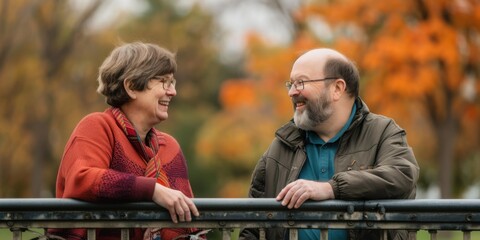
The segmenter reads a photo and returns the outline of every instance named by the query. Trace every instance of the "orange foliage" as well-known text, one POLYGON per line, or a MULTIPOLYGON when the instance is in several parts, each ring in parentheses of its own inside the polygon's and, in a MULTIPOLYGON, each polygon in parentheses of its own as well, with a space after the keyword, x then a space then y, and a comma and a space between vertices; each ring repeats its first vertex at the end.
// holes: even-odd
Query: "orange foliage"
POLYGON ((397 0, 383 1, 361 0, 350 1, 346 0, 339 1, 334 1, 330 4, 314 4, 308 5, 301 9, 303 19, 307 19, 307 16, 316 15, 323 16, 331 25, 337 25, 349 23, 353 23, 361 27, 371 27, 376 25, 380 22, 385 22, 386 16, 393 16, 398 14, 402 14, 413 8, 413 4, 411 1, 397 0))
POLYGON ((219 191, 219 197, 226 198, 243 198, 247 197, 248 193, 249 183, 249 179, 234 179, 226 182, 219 191))
MULTIPOLYGON (((459 126, 474 130, 469 132, 464 130, 458 133, 470 142, 462 147, 462 151, 471 151, 478 147, 478 123, 480 117, 478 99, 473 105, 461 95, 461 90, 466 78, 466 69, 472 68, 475 80, 476 99, 480 90, 479 78, 480 46, 477 35, 480 28, 480 4, 472 1, 430 0, 415 1, 405 0, 376 1, 372 0, 332 0, 325 4, 314 2, 302 7, 292 15, 295 26, 301 26, 295 33, 294 38, 288 46, 274 46, 264 40, 261 35, 252 33, 247 36, 246 69, 248 73, 254 80, 230 80, 222 86, 220 98, 226 112, 241 111, 241 113, 226 115, 219 114, 212 123, 212 127, 204 132, 204 139, 220 135, 237 146, 242 145, 247 149, 254 148, 252 142, 260 129, 256 124, 261 123, 269 127, 262 142, 273 137, 273 130, 283 121, 292 117, 292 106, 286 91, 282 90, 284 81, 289 78, 291 67, 296 58, 304 52, 313 48, 326 47, 334 48, 349 57, 359 66, 362 77, 361 86, 361 95, 373 111, 392 117, 406 128, 414 147, 422 159, 432 158, 433 152, 442 147, 442 141, 437 141, 435 134, 443 130, 439 124, 450 114, 459 126), (308 28, 311 19, 325 21, 331 29, 333 39, 323 40, 308 28), (257 118, 255 122, 245 118, 245 114, 257 118)), ((204 140, 206 149, 213 149, 212 155, 238 162, 251 161, 250 156, 236 148, 224 145, 222 140, 204 140), (218 150, 219 145, 225 149, 218 150)), ((225 190, 224 196, 233 196, 236 194, 225 190)))
POLYGON ((363 53, 363 45, 354 39, 344 37, 340 37, 333 45, 332 48, 337 50, 345 54, 348 58, 353 59, 358 59, 363 53))
POLYGON ((216 164, 215 161, 221 161, 222 166, 233 166, 237 169, 249 169, 253 168, 256 162, 264 152, 271 140, 276 127, 274 120, 270 118, 269 114, 260 112, 258 109, 251 108, 249 109, 237 109, 234 111, 227 111, 219 113, 211 118, 199 132, 196 144, 196 151, 200 161, 210 164, 216 164))
POLYGON ((273 110, 273 114, 272 119, 278 119, 284 121, 292 116, 292 108, 291 102, 284 87, 284 82, 289 80, 291 67, 298 56, 313 48, 320 47, 318 42, 310 32, 300 32, 295 40, 290 47, 273 46, 264 40, 259 36, 255 34, 250 34, 247 39, 247 49, 250 49, 247 53, 247 69, 249 73, 259 79, 257 83, 259 98, 263 104, 258 106, 257 109, 266 108, 273 110))
MULTIPOLYGON (((436 160, 443 157, 440 150, 455 147, 456 156, 448 156, 449 161, 464 158, 478 150, 480 140, 478 136, 480 116, 479 110, 480 76, 480 44, 477 37, 480 29, 480 3, 475 1, 427 0, 418 1, 406 0, 378 1, 368 0, 335 0, 325 4, 310 4, 300 10, 301 21, 306 21, 313 16, 319 16, 327 21, 335 34, 332 46, 356 61, 362 74, 361 93, 371 110, 394 118, 408 131, 412 145, 421 160, 436 160), (448 126, 458 126, 458 131, 452 132, 448 139, 438 139, 439 133, 449 131, 448 126), (468 87, 475 93, 468 98, 463 94, 465 83, 473 78, 473 85, 468 87), (444 144, 452 139, 455 144, 444 144)), ((440 173, 441 177, 447 173, 440 173)))
MULTIPOLYGON (((237 169, 252 169, 271 141, 275 131, 281 124, 292 116, 292 106, 286 90, 283 83, 289 79, 291 66, 298 53, 310 48, 313 44, 311 38, 306 36, 299 39, 294 50, 275 46, 270 47, 259 35, 252 33, 247 36, 248 49, 247 54, 248 61, 246 66, 253 79, 229 79, 223 83, 220 90, 219 99, 224 110, 212 117, 200 132, 196 147, 199 159, 210 164, 215 164, 212 160, 220 160, 237 169)), ((234 196, 229 193, 223 193, 222 196, 234 196)))
POLYGON ((253 108, 258 102, 257 95, 254 84, 253 80, 235 79, 231 79, 224 82, 223 83, 220 90, 220 101, 225 110, 229 111, 234 110, 238 108, 253 108))
POLYGON ((465 17, 470 20, 469 22, 467 19, 466 24, 474 24, 474 27, 478 30, 480 30, 480 6, 478 5, 474 5, 473 8, 472 12, 473 12, 470 16, 472 17, 469 17, 471 18, 465 17))

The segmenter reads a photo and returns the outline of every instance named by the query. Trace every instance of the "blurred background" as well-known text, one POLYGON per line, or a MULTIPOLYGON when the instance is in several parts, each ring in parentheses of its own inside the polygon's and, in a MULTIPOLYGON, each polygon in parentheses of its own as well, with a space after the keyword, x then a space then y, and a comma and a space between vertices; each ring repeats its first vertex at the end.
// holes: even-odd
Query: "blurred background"
POLYGON ((292 107, 283 83, 289 78, 292 63, 303 52, 311 48, 326 47, 337 49, 356 62, 362 75, 361 95, 372 111, 394 118, 406 131, 421 168, 418 198, 479 198, 480 173, 480 0, 394 0, 386 1, 362 0, 175 0, 0 0, 0 197, 54 197, 55 179, 65 143, 76 124, 86 114, 108 108, 102 96, 96 93, 98 67, 113 48, 122 42, 141 41, 155 43, 176 52, 179 67, 176 76, 178 94, 170 105, 168 120, 158 125, 158 129, 174 136, 180 143, 187 158, 192 186, 196 197, 246 197, 250 179, 254 166, 273 138, 275 130, 292 117, 292 107))

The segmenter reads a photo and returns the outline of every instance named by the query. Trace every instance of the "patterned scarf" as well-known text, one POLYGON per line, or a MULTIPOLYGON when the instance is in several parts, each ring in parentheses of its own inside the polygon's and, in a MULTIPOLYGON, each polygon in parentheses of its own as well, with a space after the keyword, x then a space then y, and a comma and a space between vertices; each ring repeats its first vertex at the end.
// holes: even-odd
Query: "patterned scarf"
MULTIPOLYGON (((146 177, 156 178, 158 183, 164 186, 180 190, 185 193, 190 192, 186 195, 192 195, 189 185, 184 185, 170 186, 169 177, 162 166, 162 161, 158 153, 159 147, 159 141, 154 128, 150 129, 143 143, 132 124, 125 115, 119 108, 110 108, 118 124, 121 126, 130 142, 134 147, 137 152, 147 163, 145 174, 146 177)), ((158 229, 149 228, 145 230, 144 240, 156 240, 185 239, 183 236, 187 236, 198 229, 193 228, 181 229, 158 229)), ((176 179, 170 179, 173 183, 176 179)), ((181 168, 184 166, 177 166, 181 168)))
POLYGON ((127 137, 130 142, 134 147, 137 152, 147 163, 145 174, 146 177, 151 177, 156 178, 158 183, 162 184, 163 186, 170 187, 169 184, 168 177, 163 168, 161 168, 161 162, 158 156, 158 152, 159 144, 158 139, 155 133, 153 128, 148 132, 144 142, 142 142, 139 136, 131 123, 119 108, 112 108, 112 112, 117 121, 124 131, 127 137))

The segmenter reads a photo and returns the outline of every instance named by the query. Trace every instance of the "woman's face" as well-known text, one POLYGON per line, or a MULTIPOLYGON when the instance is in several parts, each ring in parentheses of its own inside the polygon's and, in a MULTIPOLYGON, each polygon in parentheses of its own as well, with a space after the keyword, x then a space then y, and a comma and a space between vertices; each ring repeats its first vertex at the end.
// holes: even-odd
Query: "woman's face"
POLYGON ((136 113, 141 115, 143 124, 148 125, 151 127, 167 119, 168 117, 168 110, 171 99, 176 95, 175 80, 172 73, 158 78, 154 78, 150 80, 146 89, 145 90, 136 92, 136 98, 132 102, 132 106, 135 110, 136 113))

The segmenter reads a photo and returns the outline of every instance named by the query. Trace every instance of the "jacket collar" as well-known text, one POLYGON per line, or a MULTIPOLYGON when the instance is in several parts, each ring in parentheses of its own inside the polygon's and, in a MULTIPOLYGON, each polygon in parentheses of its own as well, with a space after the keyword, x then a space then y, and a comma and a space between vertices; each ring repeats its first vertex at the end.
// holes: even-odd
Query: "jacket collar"
POLYGON ((293 149, 294 148, 298 147, 302 147, 304 144, 305 135, 306 135, 305 131, 298 128, 295 124, 293 119, 290 120, 290 121, 278 129, 275 134, 278 139, 293 149))
POLYGON ((358 96, 354 104, 356 104, 357 110, 355 115, 349 128, 347 131, 354 128, 358 125, 360 124, 360 123, 370 112, 368 107, 363 100, 359 97, 358 96))

